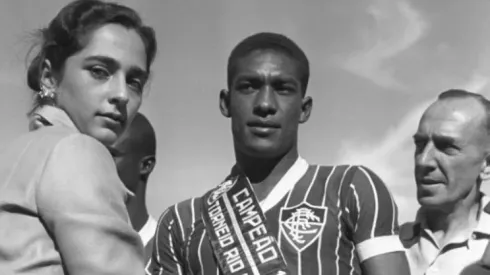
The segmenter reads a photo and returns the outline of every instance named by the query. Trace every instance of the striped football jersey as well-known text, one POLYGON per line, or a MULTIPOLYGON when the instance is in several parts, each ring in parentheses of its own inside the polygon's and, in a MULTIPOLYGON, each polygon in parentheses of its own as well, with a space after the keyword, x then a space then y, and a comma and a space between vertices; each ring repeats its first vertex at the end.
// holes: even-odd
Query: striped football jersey
MULTIPOLYGON (((266 216, 268 229, 276 239, 286 261, 290 274, 325 274, 330 275, 361 274, 360 263, 365 260, 375 256, 396 251, 404 251, 398 237, 397 207, 388 189, 378 176, 364 166, 328 166, 308 165, 303 159, 299 159, 291 168, 261 204, 261 208, 266 216)), ((211 248, 201 216, 201 198, 192 198, 168 208, 159 218, 152 256, 147 266, 147 274, 191 274, 212 275, 221 274, 211 248)))

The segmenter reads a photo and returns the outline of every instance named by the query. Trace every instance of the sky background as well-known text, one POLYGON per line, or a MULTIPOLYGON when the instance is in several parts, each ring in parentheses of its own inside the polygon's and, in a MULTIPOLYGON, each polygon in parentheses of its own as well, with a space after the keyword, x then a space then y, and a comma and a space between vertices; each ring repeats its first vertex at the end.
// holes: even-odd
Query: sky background
MULTIPOLYGON (((168 206, 192 196, 199 196, 224 178, 234 162, 230 121, 221 116, 218 107, 218 92, 226 83, 226 60, 232 48, 242 39, 255 32, 268 31, 283 33, 296 41, 310 59, 311 75, 308 93, 315 101, 310 121, 300 127, 300 152, 310 163, 333 164, 350 163, 366 165, 380 175, 392 191, 400 211, 400 222, 412 219, 417 208, 413 175, 413 146, 411 138, 423 110, 442 91, 451 88, 465 88, 489 96, 490 56, 489 16, 490 0, 433 0, 429 1, 389 0, 333 0, 323 1, 253 0, 241 1, 217 0, 197 1, 125 0, 120 2, 136 9, 148 24, 155 27, 159 50, 153 69, 153 76, 141 110, 153 123, 157 136, 157 166, 150 178, 147 197, 150 213, 156 217, 168 206)), ((68 0, 1 0, 0 5, 0 80, 2 99, 0 103, 0 122, 3 126, 0 142, 4 144, 27 130, 26 114, 30 107, 32 92, 27 88, 25 56, 32 42, 31 32, 46 25, 68 0)))

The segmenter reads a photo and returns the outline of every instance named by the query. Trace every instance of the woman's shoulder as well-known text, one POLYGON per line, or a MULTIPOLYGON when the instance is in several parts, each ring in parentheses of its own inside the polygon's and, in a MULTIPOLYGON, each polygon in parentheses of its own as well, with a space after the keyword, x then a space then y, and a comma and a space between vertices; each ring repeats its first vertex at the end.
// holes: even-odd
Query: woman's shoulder
POLYGON ((111 158, 110 154, 103 144, 91 137, 69 128, 60 126, 51 126, 49 127, 44 127, 34 131, 22 135, 16 139, 10 144, 6 146, 5 150, 15 154, 15 152, 22 154, 34 155, 39 157, 44 156, 60 154, 64 154, 71 155, 75 159, 92 155, 102 156, 104 158, 111 158))
POLYGON ((86 158, 90 159, 94 157, 101 157, 105 159, 110 159, 112 162, 112 158, 106 147, 96 139, 92 137, 66 127, 47 127, 40 129, 38 135, 40 136, 39 140, 46 140, 46 142, 51 148, 52 154, 59 155, 59 154, 68 156, 72 155, 74 159, 86 158))
POLYGON ((73 177, 77 178, 80 173, 91 175, 96 172, 100 174, 104 171, 108 173, 113 170, 115 171, 115 164, 108 150, 98 141, 86 135, 77 132, 64 129, 61 127, 48 127, 21 135, 11 142, 3 145, 3 147, 0 151, 0 179, 9 177, 9 175, 16 175, 15 178, 25 178, 27 182, 33 178, 49 172, 59 179, 69 179, 73 177))

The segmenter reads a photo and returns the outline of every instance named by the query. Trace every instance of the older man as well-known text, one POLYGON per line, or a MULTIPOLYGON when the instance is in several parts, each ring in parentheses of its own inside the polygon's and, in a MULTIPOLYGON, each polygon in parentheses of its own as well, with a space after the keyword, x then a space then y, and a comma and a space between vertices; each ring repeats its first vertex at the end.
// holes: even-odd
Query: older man
POLYGON ((466 268, 481 259, 490 238, 490 198, 480 192, 481 181, 489 177, 490 132, 490 102, 482 96, 462 90, 449 90, 440 94, 438 98, 424 113, 420 121, 418 129, 414 136, 415 150, 415 175, 418 201, 421 205, 415 221, 401 226, 400 237, 407 251, 412 275, 423 274, 460 274, 466 268))

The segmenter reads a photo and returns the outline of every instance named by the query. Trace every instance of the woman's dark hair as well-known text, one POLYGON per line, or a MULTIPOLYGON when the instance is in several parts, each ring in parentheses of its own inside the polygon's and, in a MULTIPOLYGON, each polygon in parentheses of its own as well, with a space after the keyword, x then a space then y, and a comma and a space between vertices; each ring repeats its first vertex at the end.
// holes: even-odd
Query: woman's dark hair
MULTIPOLYGON (((129 29, 135 30, 141 38, 145 46, 147 70, 149 71, 155 56, 157 48, 155 34, 153 28, 144 25, 138 13, 132 9, 128 7, 114 3, 97 0, 76 0, 62 8, 56 16, 49 24, 47 28, 43 28, 38 31, 41 40, 38 46, 38 51, 32 60, 28 68, 27 75, 27 82, 29 87, 36 92, 41 90, 40 83, 40 79, 43 68, 43 63, 46 59, 50 61, 52 70, 58 73, 62 69, 66 59, 83 49, 86 43, 85 37, 98 28, 109 23, 119 24, 129 29)), ((36 102, 37 105, 42 105, 42 102, 36 102)))

